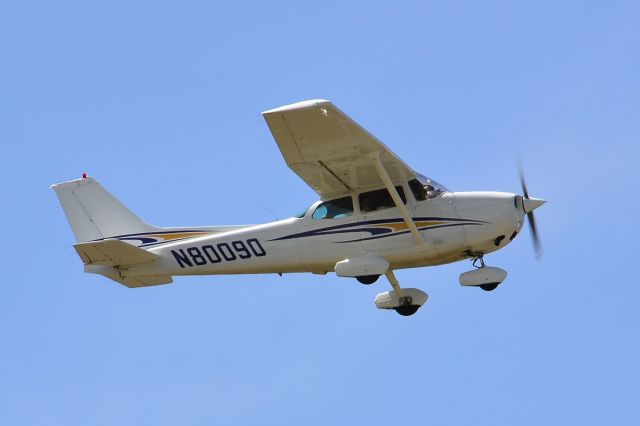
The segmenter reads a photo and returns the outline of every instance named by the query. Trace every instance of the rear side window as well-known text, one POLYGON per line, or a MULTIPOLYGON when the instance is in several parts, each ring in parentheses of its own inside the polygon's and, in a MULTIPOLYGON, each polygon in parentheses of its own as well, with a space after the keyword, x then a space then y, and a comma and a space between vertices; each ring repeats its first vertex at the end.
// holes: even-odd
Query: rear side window
MULTIPOLYGON (((386 188, 383 189, 361 193, 359 197, 360 210, 365 213, 389 208, 395 207, 395 203, 386 188)), ((397 190, 403 203, 406 204, 406 199, 402 186, 396 186, 396 190, 397 190)))
POLYGON ((352 216, 354 211, 352 197, 344 197, 337 199, 324 202, 317 207, 313 212, 312 217, 314 220, 327 219, 340 218, 352 216))

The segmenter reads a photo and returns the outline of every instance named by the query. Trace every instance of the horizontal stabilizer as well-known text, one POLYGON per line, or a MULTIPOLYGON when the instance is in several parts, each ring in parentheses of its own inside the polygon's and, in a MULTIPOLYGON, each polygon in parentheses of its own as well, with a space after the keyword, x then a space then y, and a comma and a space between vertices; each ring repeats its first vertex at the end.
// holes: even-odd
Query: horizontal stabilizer
POLYGON ((134 246, 116 239, 108 239, 101 241, 79 243, 74 246, 85 265, 95 265, 122 266, 138 264, 149 262, 158 258, 159 256, 143 249, 134 246))
POLYGON ((127 287, 132 288, 152 286, 171 283, 173 281, 171 276, 165 275, 155 275, 133 276, 123 276, 121 271, 116 267, 104 265, 89 264, 84 267, 86 273, 100 274, 127 287))
POLYGON ((127 277, 115 280, 118 282, 130 288, 144 287, 151 286, 167 284, 172 283, 172 276, 141 276, 139 277, 127 277))

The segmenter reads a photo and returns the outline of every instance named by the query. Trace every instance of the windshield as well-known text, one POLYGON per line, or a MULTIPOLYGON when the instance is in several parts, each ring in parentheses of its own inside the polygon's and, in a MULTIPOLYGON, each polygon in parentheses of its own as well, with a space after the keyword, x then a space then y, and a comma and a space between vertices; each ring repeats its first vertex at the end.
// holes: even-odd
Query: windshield
POLYGON ((420 174, 417 174, 417 178, 420 183, 424 186, 427 192, 429 198, 433 198, 445 192, 449 192, 449 189, 435 180, 420 174))

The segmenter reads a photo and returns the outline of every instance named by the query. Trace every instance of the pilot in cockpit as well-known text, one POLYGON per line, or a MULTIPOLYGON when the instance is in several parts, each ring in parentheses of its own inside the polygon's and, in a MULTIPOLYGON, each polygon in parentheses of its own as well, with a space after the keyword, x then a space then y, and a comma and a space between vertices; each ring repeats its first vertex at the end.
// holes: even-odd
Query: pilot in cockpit
POLYGON ((430 199, 431 199, 438 195, 435 189, 433 185, 428 184, 423 187, 425 188, 427 197, 430 199))

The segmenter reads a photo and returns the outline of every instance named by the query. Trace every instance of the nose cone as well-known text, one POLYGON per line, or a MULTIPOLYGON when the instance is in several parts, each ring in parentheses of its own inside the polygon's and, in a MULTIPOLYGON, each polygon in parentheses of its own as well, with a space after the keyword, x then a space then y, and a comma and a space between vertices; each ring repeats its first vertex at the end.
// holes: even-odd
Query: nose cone
POLYGON ((531 212, 542 205, 546 203, 546 200, 535 198, 524 198, 523 201, 523 209, 525 213, 529 213, 531 212))

